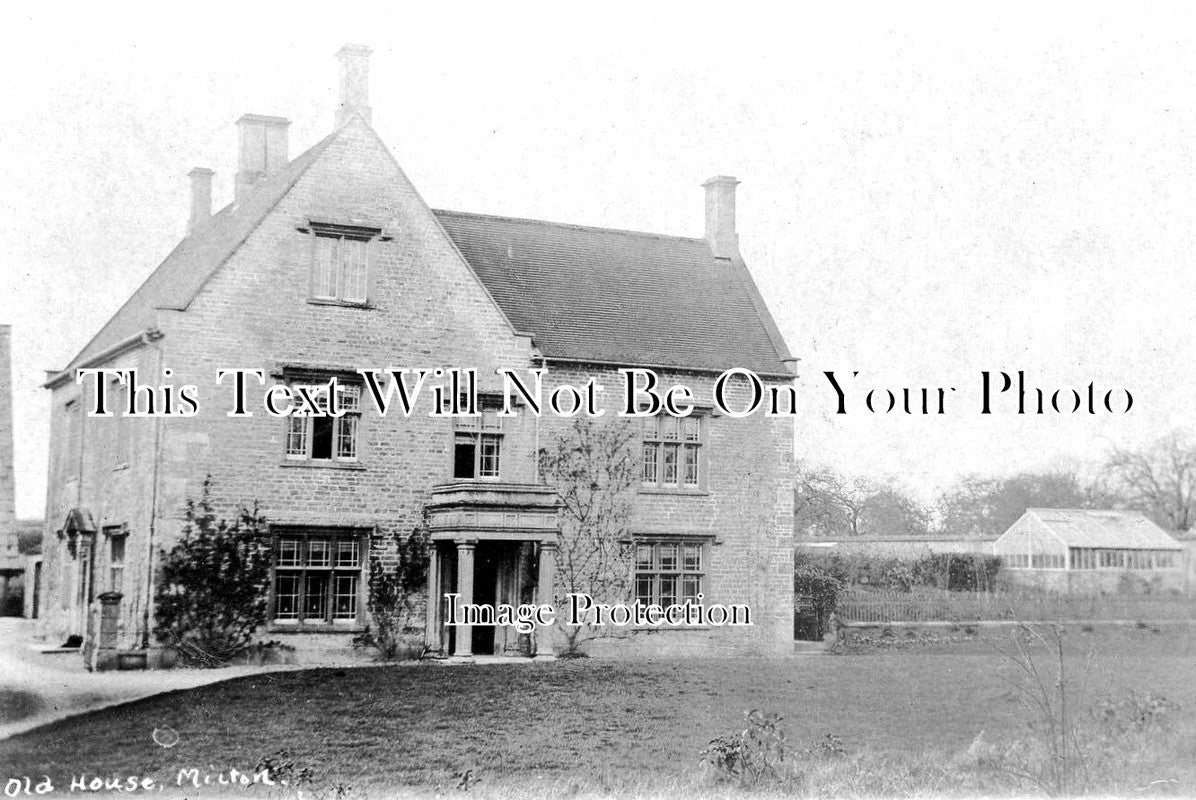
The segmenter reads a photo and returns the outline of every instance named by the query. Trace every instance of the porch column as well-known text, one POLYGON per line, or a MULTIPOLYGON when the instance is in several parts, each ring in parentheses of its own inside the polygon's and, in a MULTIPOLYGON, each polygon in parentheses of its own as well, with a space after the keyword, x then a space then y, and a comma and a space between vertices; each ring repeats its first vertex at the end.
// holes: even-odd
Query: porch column
MULTIPOLYGON (((463 604, 472 604, 474 591, 474 559, 476 544, 473 540, 457 542, 457 578, 458 608, 463 604)), ((472 625, 457 625, 455 637, 454 656, 463 657, 472 657, 472 625)))
MULTIPOLYGON (((536 604, 553 604, 556 567, 556 559, 558 547, 555 541, 540 543, 539 565, 536 592, 536 604)), ((536 658, 554 658, 550 630, 537 627, 534 632, 536 658)))
POLYGON ((437 544, 433 542, 429 549, 427 602, 425 620, 425 643, 434 652, 439 652, 443 649, 440 635, 440 609, 443 602, 440 580, 440 564, 437 544))

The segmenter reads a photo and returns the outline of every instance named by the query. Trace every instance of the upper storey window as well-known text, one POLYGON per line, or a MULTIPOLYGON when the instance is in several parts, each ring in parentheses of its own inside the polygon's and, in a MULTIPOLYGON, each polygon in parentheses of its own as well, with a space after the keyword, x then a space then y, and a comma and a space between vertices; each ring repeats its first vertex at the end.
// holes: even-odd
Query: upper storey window
POLYGON ((641 481, 645 487, 684 489, 699 489, 703 484, 703 465, 704 417, 695 415, 683 418, 666 415, 658 415, 644 421, 643 444, 641 466, 641 481))
MULTIPOLYGON (((318 462, 356 462, 358 458, 358 443, 361 415, 361 387, 356 384, 338 382, 336 386, 338 409, 344 413, 340 417, 293 414, 286 419, 286 455, 288 459, 307 460, 318 462)), ((315 402, 322 412, 328 408, 328 387, 321 387, 314 392, 315 402)))
POLYGON ((497 479, 500 474, 500 463, 503 439, 502 418, 497 415, 503 404, 501 396, 481 395, 479 399, 480 417, 460 417, 455 419, 453 463, 454 478, 466 478, 497 479))
POLYGON ((366 305, 369 300, 371 253, 373 242, 379 233, 379 229, 319 224, 313 223, 310 230, 313 235, 313 257, 311 287, 312 300, 329 303, 337 303, 349 305, 366 305))

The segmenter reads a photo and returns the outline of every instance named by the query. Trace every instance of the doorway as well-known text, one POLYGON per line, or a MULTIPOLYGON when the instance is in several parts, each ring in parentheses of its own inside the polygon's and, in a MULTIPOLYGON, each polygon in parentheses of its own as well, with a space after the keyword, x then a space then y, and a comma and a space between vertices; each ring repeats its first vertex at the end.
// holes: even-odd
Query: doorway
MULTIPOLYGON (((535 590, 534 547, 533 542, 481 541, 476 546, 474 555, 472 603, 494 607, 501 605, 517 606, 532 602, 535 590)), ((469 636, 472 655, 531 655, 531 640, 529 634, 519 634, 513 626, 473 625, 469 636)), ((442 591, 460 591, 456 548, 449 544, 441 550, 439 580, 442 591)), ((439 640, 443 645, 445 653, 455 653, 459 628, 445 624, 448 612, 444 602, 439 618, 441 626, 439 640)))

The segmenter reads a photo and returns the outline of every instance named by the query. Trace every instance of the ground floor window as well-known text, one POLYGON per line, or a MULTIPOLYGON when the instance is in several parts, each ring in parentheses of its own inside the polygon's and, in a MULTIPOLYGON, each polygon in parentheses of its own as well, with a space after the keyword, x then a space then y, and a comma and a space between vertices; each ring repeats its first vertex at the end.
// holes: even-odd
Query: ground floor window
POLYGON ((703 594, 705 554, 704 542, 697 540, 671 540, 653 540, 637 541, 635 555, 635 587, 636 599, 643 604, 655 604, 664 607, 689 601, 698 602, 698 594, 703 594))
POLYGON ((319 529, 288 528, 277 530, 275 538, 271 605, 275 624, 316 625, 357 624, 360 619, 360 591, 362 587, 364 537, 358 529, 319 529))

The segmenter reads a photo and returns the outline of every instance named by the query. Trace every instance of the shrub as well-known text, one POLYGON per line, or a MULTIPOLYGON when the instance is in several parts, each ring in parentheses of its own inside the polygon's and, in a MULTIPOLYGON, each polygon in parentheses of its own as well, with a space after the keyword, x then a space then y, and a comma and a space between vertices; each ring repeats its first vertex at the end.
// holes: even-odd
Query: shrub
POLYGON ((1074 680, 1067 667, 1064 651, 1062 627, 1055 625, 1044 631, 1035 626, 1020 625, 1010 638, 1010 646, 997 648, 1007 663, 1015 668, 1015 679, 1006 679, 1032 714, 1029 735, 1013 744, 1003 755, 999 767, 1005 774, 1054 796, 1064 796, 1082 791, 1087 780, 1088 758, 1077 719, 1074 680))
POLYGON ((780 727, 781 717, 775 713, 764 714, 757 709, 746 713, 746 727, 733 733, 713 739, 701 753, 700 763, 706 764, 713 771, 716 781, 733 781, 748 789, 764 781, 779 780, 786 756, 786 735, 780 727))
POLYGON ((794 592, 800 598, 806 599, 811 607, 814 640, 821 640, 827 632, 831 615, 837 607, 838 597, 844 586, 843 581, 830 570, 814 564, 800 564, 794 570, 794 592))
POLYGON ((868 585, 896 591, 907 592, 918 586, 934 587, 956 591, 996 591, 1000 565, 1000 558, 979 554, 957 553, 934 554, 917 559, 904 559, 857 553, 848 555, 815 553, 799 550, 795 562, 797 568, 804 566, 816 566, 840 579, 846 585, 868 585))
POLYGON ((931 586, 952 591, 991 591, 996 588, 1000 564, 1000 558, 976 554, 940 553, 924 557, 914 562, 912 566, 915 581, 918 585, 931 586))
POLYGON ((429 562, 430 538, 427 529, 421 526, 404 537, 396 533, 392 535, 389 548, 383 540, 371 541, 370 558, 369 606, 371 621, 363 632, 354 637, 353 646, 375 648, 381 660, 390 661, 403 656, 403 639, 420 630, 415 621, 418 609, 416 600, 421 597, 426 584, 429 562), (392 555, 393 565, 388 569, 383 557, 392 555))
POLYGON ((241 509, 235 521, 218 518, 211 505, 211 476, 204 481, 199 501, 187 500, 182 537, 170 550, 160 550, 160 578, 157 582, 155 605, 155 634, 158 640, 178 652, 181 660, 188 665, 211 667, 225 664, 248 649, 258 629, 265 623, 270 558, 267 524, 256 508, 241 509))

